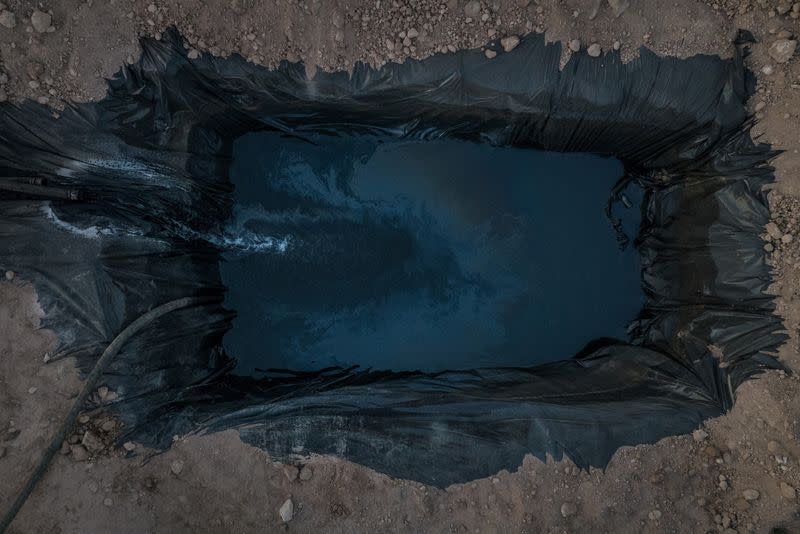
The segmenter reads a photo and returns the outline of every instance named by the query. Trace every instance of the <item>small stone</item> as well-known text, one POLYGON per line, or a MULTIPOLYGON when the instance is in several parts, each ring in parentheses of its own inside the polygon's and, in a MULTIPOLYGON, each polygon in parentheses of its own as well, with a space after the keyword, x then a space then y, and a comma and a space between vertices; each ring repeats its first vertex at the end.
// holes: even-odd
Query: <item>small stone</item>
POLYGON ((385 45, 387 49, 387 50, 392 51, 394 50, 394 45, 393 41, 389 38, 386 38, 385 41, 385 45))
POLYGON ((762 101, 759 101, 755 106, 755 108, 754 108, 756 112, 759 112, 765 109, 766 105, 766 102, 762 101))
POLYGON ((284 474, 289 481, 292 482, 298 478, 299 470, 296 466, 292 465, 284 465, 283 470, 284 474))
POLYGON ((104 506, 109 507, 110 507, 113 505, 113 501, 110 497, 106 497, 103 501, 104 506))
POLYGON ((90 421, 90 417, 88 415, 84 414, 83 414, 78 417, 78 422, 85 425, 86 424, 90 421))
POLYGON ((745 489, 742 493, 743 498, 748 501, 753 501, 757 500, 760 496, 760 494, 757 490, 751 489, 745 489))
POLYGON ((469 18, 476 18, 480 13, 481 7, 479 1, 475 0, 470 0, 463 8, 464 15, 469 18))
POLYGON ((299 473, 299 477, 301 481, 306 481, 310 480, 313 476, 313 471, 311 467, 307 466, 303 466, 299 473))
POLYGON ((136 447, 135 443, 128 441, 123 444, 124 451, 125 450, 129 452, 133 451, 136 447))
POLYGON ((790 500, 794 500, 796 497, 796 492, 795 488, 785 482, 780 482, 780 488, 781 494, 785 499, 790 500))
POLYGON ((87 460, 89 456, 87 450, 81 445, 71 445, 71 453, 73 460, 79 462, 87 460))
POLYGON ((87 450, 93 452, 97 452, 102 451, 105 447, 104 443, 93 433, 90 431, 86 431, 83 436, 81 443, 87 450))
POLYGON ((0 72, 0 85, 2 85, 8 83, 9 79, 8 75, 4 72, 0 72))
POLYGON ((29 394, 34 394, 37 392, 38 388, 34 386, 33 386, 29 388, 28 391, 29 394))
POLYGON ((45 33, 51 25, 52 20, 52 16, 48 13, 43 12, 35 8, 31 16, 31 23, 34 29, 39 33, 45 33))
POLYGON ((661 518, 662 514, 660 510, 655 509, 649 512, 648 516, 650 520, 656 521, 661 518))
POLYGON ((572 502, 566 502, 561 505, 560 510, 562 516, 566 518, 574 515, 577 511, 577 507, 572 502))
POLYGON ((702 429, 698 429, 692 432, 692 434, 694 441, 698 442, 702 442, 704 440, 708 437, 708 433, 704 430, 702 429))
POLYGON ((774 246, 770 243, 766 243, 763 248, 766 252, 770 253, 774 251, 774 246))
POLYGON ((11 29, 15 28, 16 24, 16 18, 13 12, 6 10, 2 10, 4 11, 0 11, 0 25, 6 28, 11 29))
POLYGON ((407 37, 411 39, 414 39, 418 37, 420 33, 414 28, 412 28, 407 31, 406 36, 407 37))
POLYGON ((110 389, 106 386, 101 386, 97 389, 97 393, 101 400, 103 400, 107 397, 109 390, 110 389))
POLYGON ((608 0, 608 3, 611 8, 613 13, 615 17, 619 17, 630 5, 630 0, 608 0))
POLYGON ((572 52, 576 52, 580 51, 581 47, 581 41, 578 39, 574 39, 569 42, 569 47, 572 52))
POLYGON ((284 523, 288 523, 292 520, 294 511, 294 505, 291 499, 287 499, 281 506, 279 510, 279 514, 281 519, 284 523))
POLYGON ((32 80, 28 82, 29 87, 34 90, 38 89, 40 86, 40 82, 39 82, 36 80, 32 80))
POLYGON ((101 425, 101 429, 105 432, 109 432, 113 431, 116 427, 116 422, 112 419, 111 419, 104 421, 101 425))
POLYGON ((508 36, 504 38, 500 41, 503 48, 505 52, 510 52, 519 45, 520 41, 519 37, 512 35, 513 36, 508 36))
POLYGON ((157 6, 154 4, 152 3, 148 5, 147 10, 150 13, 155 13, 157 10, 157 6))
POLYGON ((788 234, 784 234, 781 238, 781 242, 784 244, 788 244, 791 243, 793 239, 793 236, 794 235, 786 233, 788 234))
POLYGON ((37 98, 37 102, 42 105, 47 105, 49 102, 49 98, 46 96, 41 96, 37 98))
POLYGON ((63 441, 60 450, 61 455, 66 455, 70 454, 71 450, 71 449, 70 445, 68 441, 63 441))
POLYGON ((99 485, 94 481, 90 481, 88 485, 88 489, 93 493, 97 493, 99 490, 99 485))
POLYGON ((183 470, 184 466, 184 461, 179 459, 175 459, 170 465, 170 469, 172 473, 176 476, 180 475, 183 470))
POLYGON ((15 274, 14 272, 9 270, 5 272, 5 279, 9 281, 13 280, 15 276, 15 274))
POLYGON ((188 59, 192 59, 192 60, 200 58, 199 57, 199 51, 193 48, 188 51, 187 55, 188 59))
POLYGON ((785 63, 789 61, 793 55, 797 47, 797 41, 788 39, 778 39, 768 48, 768 53, 777 63, 785 63))
POLYGON ((761 71, 763 74, 768 76, 773 74, 774 72, 774 68, 770 65, 764 65, 766 66, 762 67, 761 71))
POLYGON ((781 239, 783 234, 775 222, 770 222, 765 225, 765 229, 767 233, 772 239, 777 240, 781 239))
POLYGON ((485 55, 488 59, 492 59, 496 57, 498 55, 497 54, 494 50, 488 49, 485 50, 485 55))
POLYGON ((719 482, 719 488, 724 491, 728 489, 728 484, 726 480, 723 480, 719 482))
POLYGON ((601 48, 599 44, 595 43, 593 43, 587 48, 587 52, 589 56, 594 57, 599 57, 601 54, 602 49, 601 48))
POLYGON ((612 47, 613 50, 620 50, 621 46, 621 45, 620 41, 617 40, 613 42, 612 47))

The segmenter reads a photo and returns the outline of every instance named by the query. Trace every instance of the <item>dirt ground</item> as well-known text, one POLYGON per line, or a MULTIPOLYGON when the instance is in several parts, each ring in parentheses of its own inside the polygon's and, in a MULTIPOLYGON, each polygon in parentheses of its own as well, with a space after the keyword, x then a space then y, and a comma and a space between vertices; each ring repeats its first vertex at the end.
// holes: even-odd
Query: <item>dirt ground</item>
MULTIPOLYGON (((777 371, 741 386, 735 408, 692 434, 619 451, 605 470, 578 471, 570 462, 543 462, 529 456, 518 470, 442 490, 386 476, 342 460, 325 457, 310 458, 300 476, 290 467, 274 464, 264 452, 241 443, 236 432, 178 438, 169 452, 155 456, 107 448, 117 423, 100 415, 80 422, 100 439, 88 460, 65 447, 10 529, 13 533, 298 532, 764 532, 787 523, 786 532, 800 532, 796 487, 800 491, 800 379, 777 371), (278 511, 288 498, 295 506, 292 520, 283 522, 278 511)), ((789 368, 800 372, 800 154, 800 53, 781 63, 768 53, 775 40, 797 37, 800 4, 779 0, 720 0, 716 2, 635 0, 617 17, 613 10, 626 6, 625 0, 500 0, 468 6, 466 0, 184 0, 180 1, 69 0, 41 2, 0 0, 0 101, 31 98, 58 111, 66 102, 103 98, 106 79, 137 56, 137 37, 145 34, 157 37, 168 25, 178 26, 191 53, 238 54, 270 67, 283 59, 306 62, 308 69, 349 69, 356 60, 375 64, 481 46, 490 39, 541 31, 550 39, 587 47, 596 43, 605 51, 618 45, 626 59, 634 58, 642 43, 661 54, 685 57, 700 53, 730 56, 736 29, 747 28, 758 38, 746 63, 759 77, 758 93, 750 104, 757 120, 753 134, 785 151, 775 160, 777 183, 771 197, 775 225, 763 234, 776 274, 774 289, 790 338, 778 355, 789 368)), ((44 363, 55 341, 53 334, 39 327, 41 316, 32 287, 22 278, 0 281, 0 513, 8 508, 82 385, 70 360, 44 363)))

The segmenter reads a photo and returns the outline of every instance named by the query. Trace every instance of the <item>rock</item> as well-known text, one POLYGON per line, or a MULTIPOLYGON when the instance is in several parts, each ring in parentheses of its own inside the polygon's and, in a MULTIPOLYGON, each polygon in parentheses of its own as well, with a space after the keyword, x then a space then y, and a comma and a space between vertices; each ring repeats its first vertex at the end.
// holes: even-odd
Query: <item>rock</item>
POLYGON ((752 489, 745 489, 742 493, 743 498, 747 501, 754 501, 758 499, 760 497, 760 493, 756 490, 752 489))
POLYGON ((470 0, 463 8, 464 15, 469 18, 476 18, 480 13, 481 6, 479 1, 475 0, 470 0))
POLYGON ((109 390, 110 389, 106 386, 101 386, 97 388, 97 393, 101 400, 105 400, 108 394, 109 390))
POLYGON ((581 41, 578 39, 574 39, 569 42, 569 47, 572 52, 576 52, 580 51, 581 47, 581 41))
POLYGON ((71 447, 68 441, 63 441, 62 444, 60 451, 61 455, 66 455, 70 454, 71 450, 71 447))
POLYGON ((406 36, 407 37, 411 39, 414 39, 418 37, 420 33, 414 28, 412 28, 407 31, 406 36))
POLYGON ((608 3, 611 8, 613 13, 615 17, 619 17, 630 5, 630 0, 608 0, 608 3))
POLYGON ((777 33, 776 38, 779 39, 791 39, 793 36, 792 32, 791 32, 787 30, 783 30, 777 33))
POLYGON ((762 101, 759 101, 755 106, 754 110, 757 112, 759 112, 765 109, 766 106, 766 102, 762 101))
POLYGON ((621 45, 620 41, 616 40, 618 41, 614 41, 612 45, 613 50, 620 50, 621 46, 621 45))
POLYGON ((51 25, 52 21, 52 16, 48 13, 43 12, 35 8, 31 16, 31 23, 35 30, 39 33, 46 33, 51 25))
POLYGON ((294 505, 291 499, 287 499, 281 506, 279 510, 279 514, 283 522, 286 523, 290 522, 292 520, 294 511, 294 505))
POLYGON ((133 451, 136 447, 135 443, 128 441, 123 444, 123 449, 129 452, 133 451))
POLYGON ((11 29, 15 28, 16 24, 16 19, 15 14, 7 10, 2 10, 4 11, 0 11, 0 25, 6 28, 11 29))
POLYGON ((187 55, 188 59, 198 59, 199 57, 199 51, 193 48, 188 51, 187 55))
POLYGON ((109 507, 110 507, 113 505, 113 501, 110 497, 106 497, 103 501, 104 506, 109 507))
POLYGON ((577 507, 572 502, 566 502, 561 505, 560 510, 562 516, 566 518, 574 515, 577 511, 577 507))
POLYGON ((767 233, 772 239, 777 240, 781 238, 783 234, 775 222, 770 222, 765 225, 765 229, 767 233))
POLYGON ((504 38, 500 41, 503 48, 505 52, 510 52, 519 45, 520 41, 519 37, 512 35, 513 36, 508 36, 504 38))
POLYGON ((768 76, 773 74, 774 70, 772 66, 770 65, 764 65, 766 66, 762 67, 761 71, 763 74, 768 76))
POLYGON ((488 49, 485 50, 485 55, 488 59, 492 59, 496 57, 498 55, 497 54, 494 50, 488 49))
POLYGON ((299 477, 301 481, 306 481, 310 480, 313 476, 313 471, 311 467, 307 466, 303 466, 301 470, 300 469, 299 477))
POLYGON ((89 456, 87 450, 81 445, 71 445, 71 453, 73 460, 79 462, 87 460, 89 456))
POLYGON ((662 514, 660 510, 655 509, 649 512, 648 516, 650 520, 656 521, 661 518, 662 514))
POLYGON ((85 425, 86 424, 90 421, 90 417, 88 415, 84 414, 83 414, 78 417, 78 422, 85 425))
POLYGON ((34 394, 37 392, 38 388, 34 386, 33 386, 29 388, 28 391, 29 394, 34 394))
POLYGON ((791 243, 793 239, 793 236, 794 235, 786 233, 788 234, 784 234, 781 238, 781 242, 784 244, 788 244, 791 243))
POLYGON ((292 482, 298 478, 299 470, 296 466, 290 465, 284 465, 283 470, 284 474, 289 481, 292 482))
POLYGON ((766 243, 763 248, 766 252, 770 253, 774 251, 774 246, 770 243, 766 243))
POLYGON ((83 436, 81 443, 88 451, 93 452, 97 452, 102 451, 105 447, 104 443, 94 434, 90 431, 86 431, 83 436))
POLYGON ((40 88, 40 82, 36 80, 30 80, 28 83, 28 84, 31 90, 36 90, 40 88))
POLYGON ((599 44, 595 43, 593 43, 587 48, 587 52, 589 56, 594 57, 599 57, 601 54, 602 50, 599 44))
POLYGON ((387 50, 391 51, 394 50, 394 44, 392 40, 393 39, 387 38, 385 40, 385 45, 387 49, 387 50))
POLYGON ((778 63, 785 63, 789 61, 793 55, 797 47, 797 41, 788 39, 778 39, 769 47, 768 52, 769 56, 778 63))
POLYGON ((708 437, 708 433, 704 430, 702 429, 698 429, 692 432, 692 434, 694 441, 698 442, 702 442, 704 440, 708 437))
POLYGON ((785 482, 780 482, 780 488, 781 494, 785 499, 790 500, 794 500, 796 497, 796 489, 785 482))
POLYGON ((170 469, 172 473, 176 476, 180 475, 184 467, 184 461, 179 459, 175 459, 170 465, 170 469))

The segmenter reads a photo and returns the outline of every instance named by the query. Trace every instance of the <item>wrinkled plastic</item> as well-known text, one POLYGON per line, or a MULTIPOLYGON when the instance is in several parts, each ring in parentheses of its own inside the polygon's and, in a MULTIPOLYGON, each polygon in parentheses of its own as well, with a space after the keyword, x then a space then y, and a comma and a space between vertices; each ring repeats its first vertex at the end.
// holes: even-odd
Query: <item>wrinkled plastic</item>
POLYGON ((595 59, 581 51, 559 71, 560 46, 533 34, 512 51, 488 60, 479 49, 371 69, 358 64, 351 73, 321 73, 307 81, 303 65, 283 63, 274 72, 249 64, 240 57, 187 59, 179 35, 169 31, 162 41, 144 40, 141 60, 112 79, 104 101, 68 108, 57 121, 46 109, 31 103, 0 105, 0 265, 34 281, 45 315, 45 326, 59 334, 59 357, 75 355, 83 369, 90 369, 98 354, 126 324, 158 304, 189 295, 213 297, 212 304, 175 312, 129 343, 112 363, 103 380, 119 395, 111 407, 126 422, 124 436, 157 448, 167 447, 175 433, 239 428, 244 439, 284 461, 295 454, 331 453, 394 475, 445 486, 517 466, 525 454, 569 456, 580 466, 604 466, 617 448, 687 432, 731 407, 738 384, 777 363, 770 354, 785 338, 766 289, 771 280, 760 235, 770 216, 762 187, 773 180, 770 147, 750 141, 744 105, 753 85, 740 56, 728 60, 702 55, 683 60, 659 57, 643 48, 637 60, 624 65, 616 51, 595 59), (218 268, 221 251, 240 245, 226 239, 223 225, 232 210, 228 167, 233 139, 261 128, 301 137, 308 132, 338 135, 365 131, 410 139, 456 138, 516 147, 616 155, 625 165, 627 177, 646 188, 645 213, 635 244, 640 252, 647 303, 632 328, 633 343, 599 339, 571 360, 529 368, 472 369, 432 374, 339 368, 258 379, 231 375, 234 359, 219 348, 234 314, 222 306, 224 291, 218 268))

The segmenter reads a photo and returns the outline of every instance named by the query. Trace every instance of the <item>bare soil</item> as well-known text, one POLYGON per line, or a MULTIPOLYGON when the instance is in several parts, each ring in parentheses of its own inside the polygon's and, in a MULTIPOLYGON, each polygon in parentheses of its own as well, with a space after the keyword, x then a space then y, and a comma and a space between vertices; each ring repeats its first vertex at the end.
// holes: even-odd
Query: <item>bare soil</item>
MULTIPOLYGON (((13 533, 154 532, 643 532, 764 532, 788 522, 787 532, 800 532, 796 487, 800 492, 800 382, 797 376, 774 371, 739 388, 737 404, 729 414, 707 422, 701 432, 619 451, 605 470, 578 471, 570 461, 546 462, 528 456, 518 470, 442 490, 392 478, 330 456, 308 458, 309 480, 292 479, 262 451, 243 444, 235 432, 179 438, 167 453, 151 456, 139 447, 132 454, 106 447, 116 431, 115 422, 100 413, 81 423, 101 440, 98 450, 82 461, 72 453, 59 455, 11 528, 13 533), (278 510, 291 497, 295 507, 293 520, 282 522, 278 510)), ((184 0, 180 2, 115 0, 55 1, 0 0, 15 16, 15 28, 0 27, 0 84, 0 99, 35 99, 57 111, 70 102, 103 98, 106 78, 137 57, 139 35, 157 36, 173 24, 185 35, 187 49, 224 56, 236 52, 257 63, 272 67, 281 60, 304 61, 309 69, 350 69, 356 60, 377 64, 483 45, 491 38, 537 31, 554 41, 580 39, 583 47, 596 42, 606 51, 618 40, 625 59, 633 59, 643 44, 661 54, 684 57, 700 53, 730 56, 737 28, 750 29, 757 39, 747 63, 759 78, 758 93, 751 103, 756 119, 754 134, 784 151, 775 161, 777 183, 770 197, 778 232, 794 238, 765 237, 777 278, 773 288, 790 337, 778 355, 795 374, 800 368, 800 154, 800 54, 782 65, 769 58, 768 49, 782 30, 797 35, 799 13, 783 0, 721 0, 717 2, 637 0, 617 18, 606 0, 503 0, 482 4, 478 15, 467 21, 463 0, 328 0, 324 1, 184 0), (35 8, 52 13, 51 29, 34 30, 30 18, 35 8), (400 34, 413 28, 420 34, 405 44, 400 34)), ((40 325, 41 315, 32 286, 18 277, 0 282, 0 511, 5 511, 34 466, 82 384, 71 361, 44 362, 56 339, 40 325)))

